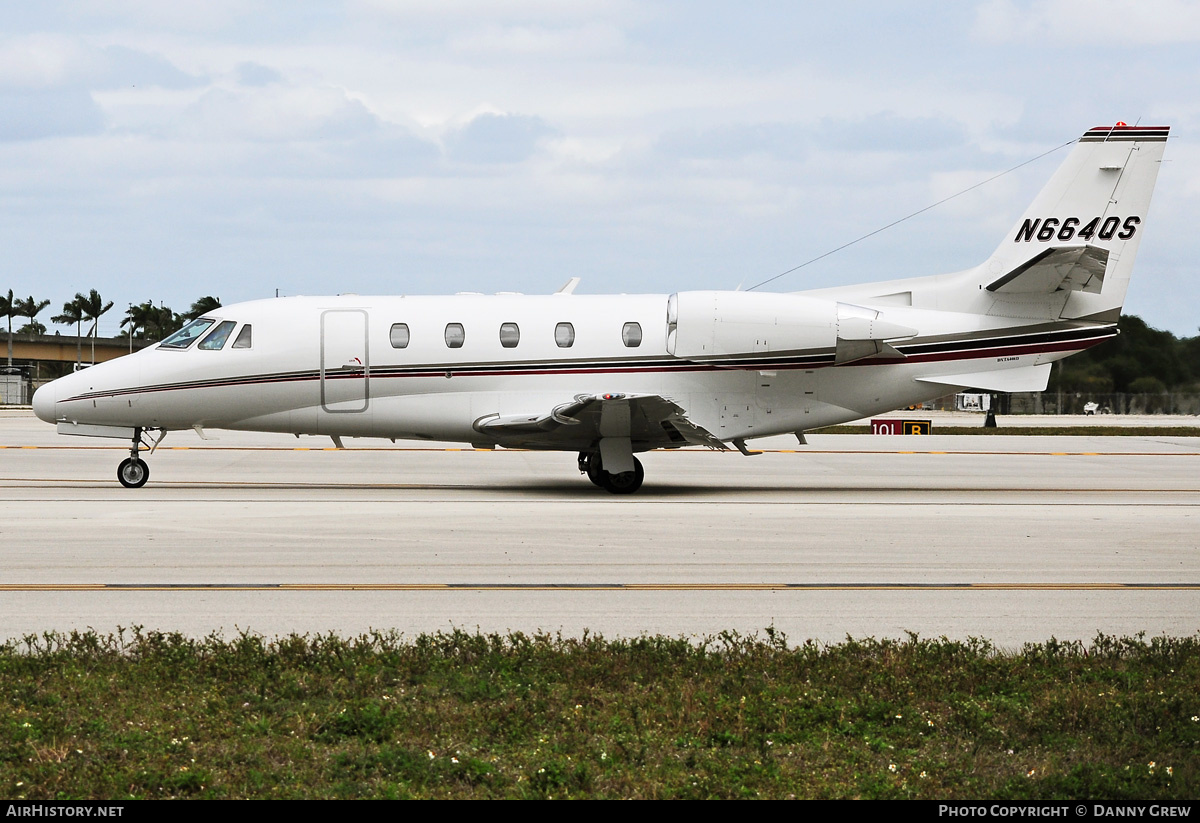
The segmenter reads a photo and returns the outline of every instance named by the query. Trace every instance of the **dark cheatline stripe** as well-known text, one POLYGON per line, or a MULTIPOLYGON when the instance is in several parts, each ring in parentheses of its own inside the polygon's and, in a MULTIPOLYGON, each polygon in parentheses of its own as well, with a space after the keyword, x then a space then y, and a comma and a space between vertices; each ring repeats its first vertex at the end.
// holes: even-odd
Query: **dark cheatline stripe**
POLYGON ((1078 340, 1105 339, 1117 335, 1114 328, 1088 328, 1018 335, 1008 335, 997 337, 969 338, 926 344, 915 343, 896 347, 907 355, 955 351, 963 351, 1000 346, 1029 345, 1045 343, 1078 340))
POLYGON ((1162 126, 1108 126, 1089 129, 1082 137, 1080 142, 1142 141, 1165 141, 1168 137, 1170 127, 1162 126))
POLYGON ((1175 590, 1200 591, 1200 582, 1072 582, 1050 583, 1024 582, 958 583, 813 582, 805 583, 676 583, 668 582, 646 583, 538 583, 377 583, 362 582, 358 583, 122 583, 0 584, 0 591, 10 592, 73 591, 134 592, 147 591, 275 591, 286 592, 309 591, 575 591, 784 591, 1155 591, 1175 590))
MULTIPOLYGON (((993 347, 965 358, 962 352, 950 352, 935 354, 917 355, 907 358, 905 362, 913 363, 979 359, 1037 353, 1082 350, 1103 341, 1107 336, 1084 341, 1068 341, 1052 344, 1020 344, 994 348, 993 347)), ((873 364, 880 361, 872 359, 865 364, 873 364)))
MULTIPOLYGON (((368 369, 368 379, 442 377, 448 374, 460 377, 497 375, 510 376, 565 374, 612 374, 774 369, 793 370, 835 366, 833 351, 826 350, 815 354, 791 353, 774 355, 738 356, 703 363, 673 358, 644 358, 636 360, 619 360, 501 363, 476 363, 405 366, 385 366, 368 369)), ((960 338, 932 343, 913 343, 897 345, 897 349, 906 355, 906 359, 871 358, 846 364, 850 366, 874 366, 943 361, 950 359, 982 359, 988 357, 1082 349, 1115 335, 1115 329, 1108 326, 997 336, 992 331, 971 333, 960 338)), ((102 392, 88 392, 61 402, 67 402, 97 398, 182 390, 317 381, 322 377, 320 371, 309 370, 289 373, 277 373, 164 384, 102 392)), ((326 374, 325 380, 363 379, 361 374, 326 374)))

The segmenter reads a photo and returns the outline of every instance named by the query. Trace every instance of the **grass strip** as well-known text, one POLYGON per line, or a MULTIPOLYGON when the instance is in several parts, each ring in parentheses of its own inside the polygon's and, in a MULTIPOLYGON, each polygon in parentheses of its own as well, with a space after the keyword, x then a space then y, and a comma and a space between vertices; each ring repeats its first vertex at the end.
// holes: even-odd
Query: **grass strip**
POLYGON ((634 639, 452 633, 431 635, 295 636, 270 641, 255 635, 198 639, 137 629, 110 634, 43 634, 1 647, 0 788, 9 798, 50 799, 195 798, 726 798, 1195 799, 1200 789, 1200 638, 1098 637, 1089 644, 1050 641, 1003 653, 984 640, 861 640, 792 646, 773 629, 752 638, 730 632, 699 642, 653 636, 634 639))

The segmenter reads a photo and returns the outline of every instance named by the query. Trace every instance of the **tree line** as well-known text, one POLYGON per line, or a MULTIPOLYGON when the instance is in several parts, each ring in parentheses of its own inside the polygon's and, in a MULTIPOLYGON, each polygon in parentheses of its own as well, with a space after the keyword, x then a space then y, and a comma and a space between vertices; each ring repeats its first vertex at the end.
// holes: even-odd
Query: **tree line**
MULTIPOLYGON (((151 301, 129 306, 122 321, 119 336, 151 341, 163 339, 178 330, 186 323, 220 307, 220 299, 212 296, 204 296, 193 302, 188 312, 178 313, 164 305, 155 306, 151 301)), ((113 309, 114 301, 104 301, 99 292, 93 288, 88 294, 76 293, 74 299, 64 302, 62 313, 49 318, 53 323, 76 327, 77 345, 77 362, 82 362, 83 323, 91 323, 87 336, 92 342, 92 363, 99 318, 113 309)), ((26 318, 26 323, 15 331, 18 336, 24 335, 32 338, 46 333, 46 326, 36 319, 51 303, 49 299, 18 298, 10 288, 6 294, 0 294, 0 316, 7 320, 8 366, 12 365, 13 318, 26 318)))
POLYGON ((1123 393, 1146 394, 1169 392, 1200 392, 1200 335, 1191 337, 1177 337, 1170 332, 1152 328, 1136 315, 1121 315, 1118 326, 1121 332, 1117 337, 1064 360, 1053 371, 1048 390, 1092 394, 1123 393))

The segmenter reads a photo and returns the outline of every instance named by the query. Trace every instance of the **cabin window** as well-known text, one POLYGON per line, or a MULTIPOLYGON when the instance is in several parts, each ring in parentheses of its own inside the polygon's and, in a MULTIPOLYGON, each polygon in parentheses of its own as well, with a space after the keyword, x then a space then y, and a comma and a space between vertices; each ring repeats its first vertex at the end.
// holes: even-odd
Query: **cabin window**
POLYGON ((252 328, 251 324, 245 324, 242 328, 234 341, 232 349, 249 349, 252 345, 252 328))
POLYGON ((205 337, 203 341, 199 343, 198 349, 207 350, 219 350, 223 348, 236 324, 235 321, 226 320, 218 324, 214 330, 205 337))
POLYGON ((639 347, 642 341, 642 330, 640 324, 636 322, 629 322, 624 324, 622 331, 622 341, 626 347, 639 347))
POLYGON ((170 336, 160 344, 159 348, 186 349, 210 327, 216 322, 213 318, 201 318, 191 322, 170 336))
POLYGON ((558 347, 565 348, 570 347, 574 344, 575 334, 574 329, 572 324, 568 322, 561 322, 556 325, 555 330, 555 341, 558 347))
POLYGON ((407 323, 394 323, 390 329, 390 343, 393 348, 400 349, 406 348, 409 344, 410 340, 410 331, 407 323))
POLYGON ((504 348, 513 348, 517 347, 520 337, 519 326, 515 323, 503 323, 500 327, 499 336, 501 344, 504 348))
POLYGON ((465 331, 463 325, 459 323, 448 323, 445 328, 445 339, 446 345, 450 348, 461 348, 465 341, 465 331))

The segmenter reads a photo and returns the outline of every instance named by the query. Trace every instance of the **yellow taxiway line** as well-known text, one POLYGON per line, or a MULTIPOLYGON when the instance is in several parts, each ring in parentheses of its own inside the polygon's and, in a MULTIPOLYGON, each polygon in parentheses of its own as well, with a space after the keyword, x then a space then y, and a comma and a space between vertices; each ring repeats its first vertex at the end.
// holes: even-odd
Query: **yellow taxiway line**
POLYGON ((306 591, 412 591, 416 592, 483 591, 507 592, 512 591, 793 591, 1139 591, 1200 590, 1200 582, 1074 582, 1052 583, 1014 582, 980 583, 873 583, 869 582, 759 583, 541 583, 534 582, 503 584, 473 583, 358 583, 0 583, 0 592, 54 592, 271 591, 287 592, 306 591))

